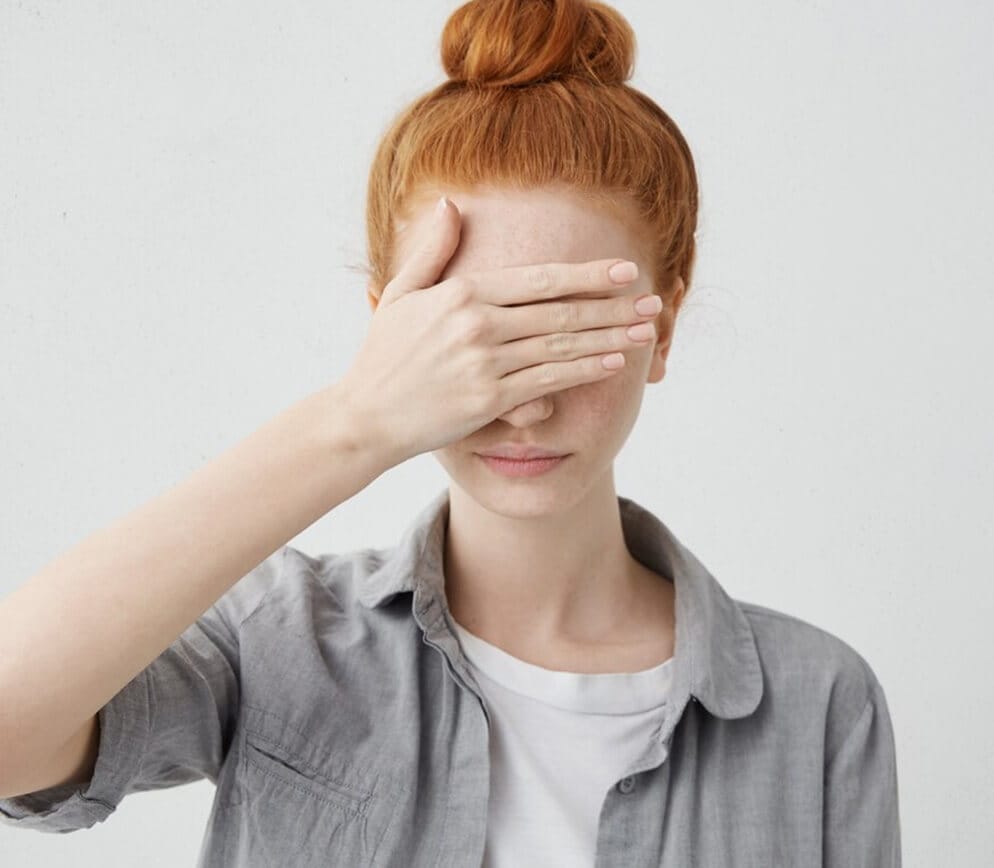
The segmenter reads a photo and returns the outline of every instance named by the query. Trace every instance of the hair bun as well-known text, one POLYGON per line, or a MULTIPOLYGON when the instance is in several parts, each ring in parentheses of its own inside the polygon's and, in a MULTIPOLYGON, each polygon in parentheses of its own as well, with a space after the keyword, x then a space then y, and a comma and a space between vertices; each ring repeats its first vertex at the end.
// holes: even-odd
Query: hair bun
POLYGON ((461 83, 497 87, 521 86, 570 75, 584 77, 598 84, 617 85, 631 77, 634 60, 635 38, 632 28, 620 13, 605 4, 591 0, 470 0, 452 13, 445 25, 441 42, 442 65, 450 80, 461 83))

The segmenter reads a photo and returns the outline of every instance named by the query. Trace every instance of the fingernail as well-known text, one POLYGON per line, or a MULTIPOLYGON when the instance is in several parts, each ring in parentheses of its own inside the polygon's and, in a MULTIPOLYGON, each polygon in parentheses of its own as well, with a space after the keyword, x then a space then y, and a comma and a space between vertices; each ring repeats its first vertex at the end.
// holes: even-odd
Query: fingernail
POLYGON ((635 303, 636 312, 641 315, 653 315, 659 313, 662 309, 662 300, 658 295, 654 295, 644 296, 638 299, 635 303))
POLYGON ((614 283, 625 283, 630 282, 638 276, 638 266, 634 263, 629 261, 625 261, 612 265, 607 272, 614 283))
POLYGON ((653 322, 643 322, 629 327, 626 332, 629 338, 633 340, 643 340, 655 336, 655 328, 653 322))
POLYGON ((442 196, 439 200, 436 207, 435 212, 435 218, 437 219, 443 215, 445 211, 448 201, 446 196, 442 196))

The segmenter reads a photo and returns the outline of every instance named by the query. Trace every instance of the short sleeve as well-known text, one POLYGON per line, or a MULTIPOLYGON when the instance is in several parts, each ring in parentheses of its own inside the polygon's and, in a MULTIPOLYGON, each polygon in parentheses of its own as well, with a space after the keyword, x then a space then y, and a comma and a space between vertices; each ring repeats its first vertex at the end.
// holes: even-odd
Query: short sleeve
POLYGON ((240 696, 238 631, 242 622, 258 607, 279 577, 284 551, 277 551, 239 581, 99 710, 100 734, 98 754, 92 779, 88 783, 63 785, 0 800, 0 823, 59 834, 87 828, 106 819, 128 793, 167 788, 206 778, 215 784, 230 746, 237 721, 240 696))
POLYGON ((871 671, 868 698, 842 744, 826 764, 824 803, 824 868, 901 868, 901 853, 898 786, 894 737, 889 711, 883 689, 871 671))

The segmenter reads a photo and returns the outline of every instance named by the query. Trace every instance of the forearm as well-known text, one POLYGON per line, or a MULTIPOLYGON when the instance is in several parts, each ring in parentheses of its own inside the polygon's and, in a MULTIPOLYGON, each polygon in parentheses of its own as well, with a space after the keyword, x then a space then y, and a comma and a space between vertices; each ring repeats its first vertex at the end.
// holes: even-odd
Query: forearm
POLYGON ((246 573, 329 511, 356 494, 391 466, 387 450, 367 439, 337 385, 300 400, 181 482, 57 557, 0 602, 0 776, 13 757, 43 756, 64 742, 246 573))

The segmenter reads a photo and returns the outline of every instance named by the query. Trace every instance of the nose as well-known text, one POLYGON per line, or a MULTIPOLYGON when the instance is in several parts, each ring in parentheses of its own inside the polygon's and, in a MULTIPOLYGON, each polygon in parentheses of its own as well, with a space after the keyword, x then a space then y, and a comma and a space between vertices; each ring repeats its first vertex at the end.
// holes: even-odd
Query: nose
POLYGON ((515 427, 525 428, 545 420, 551 415, 553 408, 553 400, 551 396, 545 395, 522 404, 518 405, 497 418, 515 427))

